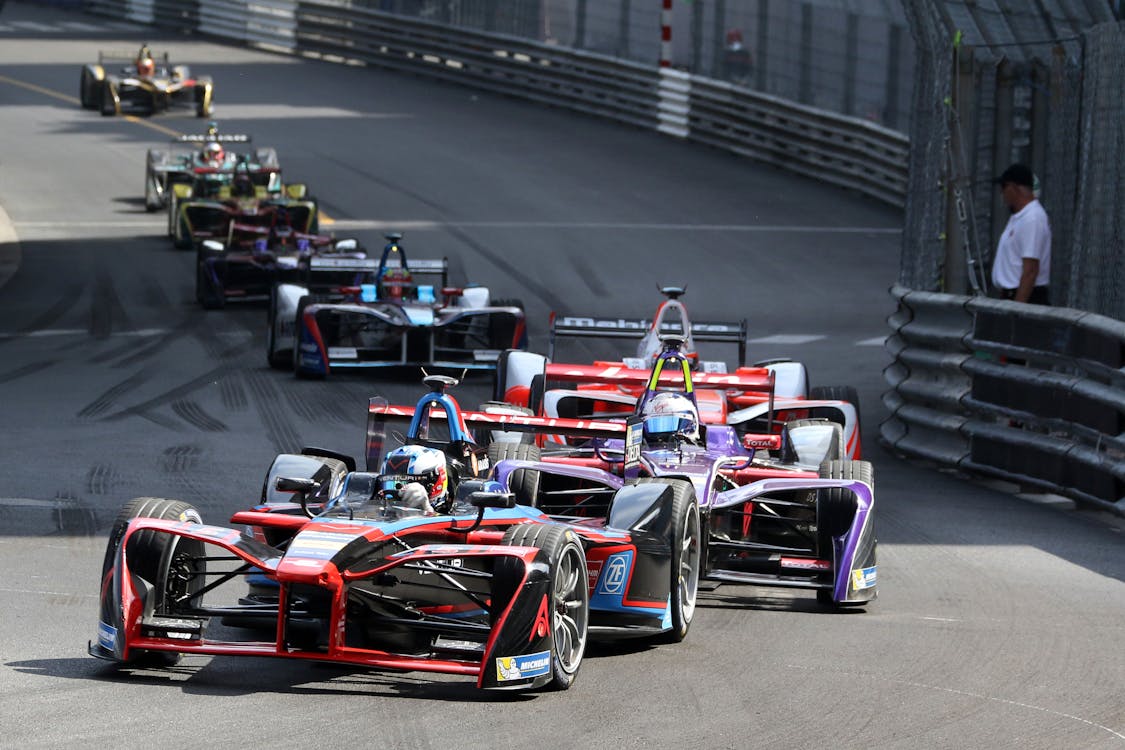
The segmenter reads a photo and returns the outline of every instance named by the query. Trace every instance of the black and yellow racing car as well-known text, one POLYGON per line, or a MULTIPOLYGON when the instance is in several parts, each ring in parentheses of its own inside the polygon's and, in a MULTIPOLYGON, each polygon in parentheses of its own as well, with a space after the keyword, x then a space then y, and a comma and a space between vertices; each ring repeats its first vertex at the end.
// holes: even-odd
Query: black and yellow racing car
POLYGON ((155 56, 147 44, 142 46, 136 55, 99 52, 98 63, 85 65, 81 71, 80 96, 82 108, 99 110, 104 116, 114 116, 124 112, 136 114, 151 114, 164 111, 176 106, 193 108, 197 117, 209 117, 212 112, 213 84, 209 76, 193 77, 187 65, 170 65, 167 51, 155 56))

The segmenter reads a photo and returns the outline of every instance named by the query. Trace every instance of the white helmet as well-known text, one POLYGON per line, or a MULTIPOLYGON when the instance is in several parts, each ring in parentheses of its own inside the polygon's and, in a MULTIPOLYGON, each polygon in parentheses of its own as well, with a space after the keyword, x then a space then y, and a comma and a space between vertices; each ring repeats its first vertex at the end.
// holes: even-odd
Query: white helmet
POLYGON ((442 451, 418 445, 406 445, 398 448, 388 453, 385 459, 382 472, 385 480, 383 489, 395 491, 401 500, 409 501, 417 494, 416 490, 408 485, 417 483, 425 490, 430 506, 437 508, 447 503, 449 492, 446 458, 442 451))
POLYGON ((688 397, 676 392, 657 392, 645 404, 642 411, 643 426, 646 437, 655 438, 667 438, 674 435, 693 442, 699 440, 699 414, 695 403, 688 397))

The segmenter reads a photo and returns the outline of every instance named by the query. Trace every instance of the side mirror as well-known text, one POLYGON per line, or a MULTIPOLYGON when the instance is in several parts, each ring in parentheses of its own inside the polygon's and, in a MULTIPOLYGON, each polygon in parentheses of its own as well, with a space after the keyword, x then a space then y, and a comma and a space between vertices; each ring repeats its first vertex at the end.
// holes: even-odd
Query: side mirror
POLYGON ((213 252, 221 252, 225 250, 223 243, 215 240, 203 240, 202 245, 203 249, 213 252))
POLYGON ((471 505, 480 509, 489 508, 508 509, 516 507, 516 501, 514 493, 487 491, 479 491, 472 493, 469 497, 469 501, 471 505))
POLYGON ((276 489, 282 492, 288 492, 306 494, 310 494, 317 489, 319 485, 315 480, 304 478, 300 478, 278 477, 275 483, 276 489))
POLYGON ((319 488, 319 483, 314 480, 305 478, 300 478, 278 477, 275 483, 276 490, 283 492, 290 492, 297 493, 302 510, 307 517, 311 518, 315 515, 308 509, 308 502, 309 496, 319 488))

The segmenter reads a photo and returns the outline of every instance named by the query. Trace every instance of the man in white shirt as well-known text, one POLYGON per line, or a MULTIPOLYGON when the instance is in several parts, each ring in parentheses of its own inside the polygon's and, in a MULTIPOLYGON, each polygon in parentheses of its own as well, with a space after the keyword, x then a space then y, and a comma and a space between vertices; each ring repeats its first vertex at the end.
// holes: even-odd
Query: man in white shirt
POLYGON ((1037 304, 1050 304, 1048 290, 1050 277, 1051 231, 1047 214, 1034 195, 1034 175, 1028 166, 1018 163, 1010 166, 995 181, 1000 187, 1002 199, 1012 214, 1000 238, 992 268, 992 284, 1004 299, 1037 304))

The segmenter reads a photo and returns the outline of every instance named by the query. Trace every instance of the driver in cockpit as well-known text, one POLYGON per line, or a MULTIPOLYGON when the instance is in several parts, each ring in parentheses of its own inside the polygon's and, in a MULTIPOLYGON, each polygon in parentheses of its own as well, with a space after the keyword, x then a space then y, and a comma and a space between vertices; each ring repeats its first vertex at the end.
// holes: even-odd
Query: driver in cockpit
POLYGON ((382 473, 383 483, 381 490, 388 502, 402 507, 420 511, 425 515, 448 512, 451 497, 446 457, 441 450, 417 445, 406 445, 389 452, 384 461, 382 473))

